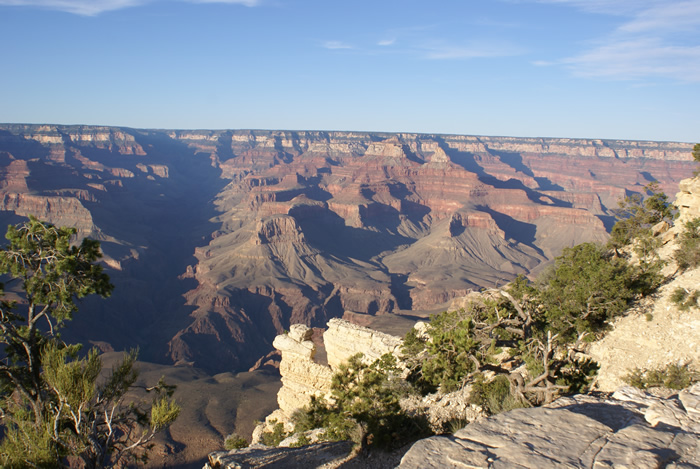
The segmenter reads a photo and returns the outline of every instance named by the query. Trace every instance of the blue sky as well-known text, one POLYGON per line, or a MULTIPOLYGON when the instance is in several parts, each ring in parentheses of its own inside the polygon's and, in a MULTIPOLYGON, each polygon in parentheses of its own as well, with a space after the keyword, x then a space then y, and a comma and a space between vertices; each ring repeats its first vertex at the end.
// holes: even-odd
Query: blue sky
POLYGON ((700 142, 700 0, 202 0, 0 0, 0 122, 113 125, 144 128, 232 128, 391 131, 545 137, 575 137, 700 142))

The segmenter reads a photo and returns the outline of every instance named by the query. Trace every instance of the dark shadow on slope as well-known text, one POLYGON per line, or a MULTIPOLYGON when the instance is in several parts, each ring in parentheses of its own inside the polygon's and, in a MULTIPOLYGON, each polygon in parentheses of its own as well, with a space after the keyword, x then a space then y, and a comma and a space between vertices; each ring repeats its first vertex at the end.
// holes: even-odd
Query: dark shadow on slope
POLYGON ((5 151, 9 152, 17 159, 25 160, 37 158, 44 159, 50 154, 49 149, 38 142, 34 140, 25 138, 3 129, 0 129, 0 147, 5 151))
POLYGON ((600 403, 589 403, 577 404, 561 407, 559 408, 572 412, 584 415, 600 423, 609 427, 616 432, 631 425, 644 422, 644 418, 638 413, 620 406, 602 402, 600 403))
POLYGON ((531 177, 534 177, 534 174, 530 168, 523 163, 522 156, 518 153, 511 152, 490 150, 490 154, 491 153, 499 157, 501 161, 515 170, 531 177))
MULTIPOLYGON (((529 199, 535 202, 539 201, 539 193, 524 185, 521 180, 513 179, 509 179, 505 181, 500 180, 487 173, 478 161, 478 155, 468 152, 461 152, 450 147, 446 144, 442 138, 436 137, 437 141, 453 163, 457 164, 467 171, 476 174, 480 182, 491 186, 498 189, 516 189, 523 190, 529 199)), ((518 153, 496 152, 490 152, 502 159, 502 155, 506 155, 504 163, 529 176, 534 177, 531 169, 522 162, 522 158, 518 153)), ((540 190, 562 190, 562 188, 554 184, 547 178, 534 178, 540 186, 540 190)))
MULTIPOLYGON (((400 246, 412 243, 415 240, 400 235, 347 226, 344 219, 330 210, 325 210, 314 217, 296 217, 293 211, 289 214, 295 217, 305 236, 308 243, 312 246, 331 255, 349 262, 353 259, 369 262, 374 257, 383 252, 395 249, 400 246)), ((396 228, 400 223, 398 211, 387 206, 382 206, 387 208, 385 213, 386 217, 382 217, 382 225, 387 228, 396 228)))
POLYGON ((409 292, 414 288, 407 285, 408 275, 395 273, 391 273, 391 293, 396 300, 398 309, 405 310, 412 310, 412 298, 409 292))
POLYGON ((467 171, 476 174, 480 182, 491 186, 498 189, 519 189, 525 191, 528 197, 535 201, 533 191, 526 186, 521 181, 514 179, 510 179, 506 181, 502 181, 487 173, 478 161, 478 155, 468 152, 463 152, 450 148, 441 138, 437 138, 442 148, 453 163, 458 165, 467 171))
POLYGON ((611 232, 613 227, 617 221, 616 217, 612 215, 596 215, 602 222, 604 224, 605 230, 609 233, 611 232))
POLYGON ((557 184, 555 184, 547 178, 543 177, 533 177, 538 184, 540 190, 547 191, 564 191, 563 187, 557 184))
MULTIPOLYGON (((150 180, 146 174, 137 169, 133 178, 121 178, 123 188, 99 193, 98 203, 83 203, 91 211, 94 222, 105 234, 116 238, 138 253, 138 258, 122 262, 122 271, 108 269, 116 290, 109 300, 85 299, 91 314, 76 315, 76 326, 81 341, 91 340, 109 342, 117 349, 139 346, 142 359, 160 363, 167 362, 167 343, 172 337, 173 328, 188 326, 194 307, 186 305, 183 295, 198 285, 194 279, 181 279, 188 266, 198 263, 193 254, 196 247, 206 245, 217 226, 208 221, 218 213, 211 202, 227 181, 219 178, 219 170, 211 166, 209 155, 197 154, 185 144, 172 139, 164 133, 129 131, 147 152, 146 156, 123 155, 109 151, 80 149, 82 154, 88 154, 111 167, 135 167, 138 162, 167 165, 169 170, 168 178, 154 177, 150 180)), ((111 243, 103 242, 106 251, 111 243)))
POLYGON ((405 144, 401 144, 402 149, 407 159, 413 162, 420 164, 424 164, 426 162, 421 158, 414 152, 413 152, 409 146, 405 144))
POLYGON ((640 171, 640 173, 639 174, 644 177, 644 179, 648 181, 649 182, 656 182, 657 180, 652 174, 647 171, 640 171))
POLYGON ((500 229, 504 231, 506 239, 509 239, 518 243, 526 245, 536 250, 540 254, 544 255, 539 248, 534 244, 536 239, 536 231, 537 227, 535 225, 519 221, 505 214, 496 211, 486 206, 481 206, 477 208, 483 212, 488 213, 494 220, 500 229))
POLYGON ((232 150, 232 140, 233 132, 228 131, 223 133, 218 137, 217 142, 216 151, 219 161, 224 162, 235 157, 235 155, 232 150))

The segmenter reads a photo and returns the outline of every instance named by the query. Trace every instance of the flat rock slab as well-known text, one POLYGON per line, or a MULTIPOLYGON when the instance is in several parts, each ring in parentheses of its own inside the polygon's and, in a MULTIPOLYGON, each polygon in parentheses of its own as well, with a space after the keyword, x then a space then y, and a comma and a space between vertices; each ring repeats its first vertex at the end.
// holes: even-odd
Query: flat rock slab
POLYGON ((542 469, 567 467, 596 469, 611 468, 700 468, 700 435, 689 429, 662 423, 653 426, 644 419, 644 410, 625 402, 588 398, 584 404, 571 400, 566 405, 549 408, 518 409, 472 423, 451 436, 437 436, 418 441, 404 456, 399 467, 403 469, 447 468, 542 469))
POLYGON ((203 467, 206 469, 244 469, 255 468, 278 469, 301 468, 316 468, 335 461, 339 461, 347 457, 352 449, 354 443, 347 441, 341 442, 329 442, 310 445, 298 448, 277 447, 273 448, 257 445, 238 450, 210 453, 209 458, 209 463, 203 467))

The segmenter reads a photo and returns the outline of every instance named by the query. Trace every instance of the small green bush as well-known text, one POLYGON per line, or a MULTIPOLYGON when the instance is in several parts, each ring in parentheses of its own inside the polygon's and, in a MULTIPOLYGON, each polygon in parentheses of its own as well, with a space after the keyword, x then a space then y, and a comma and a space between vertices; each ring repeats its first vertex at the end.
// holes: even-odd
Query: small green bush
POLYGON ((311 441, 304 433, 300 433, 302 434, 299 434, 296 441, 289 446, 293 447, 300 447, 308 445, 312 442, 311 441))
POLYGON ((266 446, 275 447, 279 445, 283 440, 290 435, 284 430, 284 426, 281 422, 277 422, 275 419, 270 422, 273 426, 272 431, 267 431, 262 433, 261 438, 262 443, 266 446))
POLYGON ((679 238, 679 247, 674 253, 674 259, 681 271, 691 269, 700 266, 700 218, 696 218, 685 223, 685 229, 681 234, 679 238))
POLYGON ((629 385, 642 389, 660 387, 677 390, 683 389, 700 380, 698 373, 690 369, 689 365, 684 365, 670 364, 662 368, 644 370, 639 368, 632 370, 624 379, 629 385))
POLYGON ((248 441, 244 438, 239 436, 239 435, 235 433, 227 436, 224 441, 224 448, 229 451, 231 450, 244 448, 248 446, 248 441))
POLYGON ((394 356, 387 354, 369 365, 362 362, 362 355, 358 354, 350 358, 348 363, 341 365, 332 380, 331 389, 332 402, 317 398, 312 398, 310 403, 304 410, 294 413, 295 434, 317 428, 323 428, 324 432, 319 435, 319 439, 325 441, 351 440, 373 446, 387 448, 402 444, 415 437, 424 435, 427 431, 419 422, 405 414, 399 404, 399 399, 410 392, 410 387, 402 377, 394 356))
POLYGON ((681 311, 686 311, 692 307, 696 307, 699 305, 698 300, 700 300, 700 291, 696 290, 691 290, 689 291, 681 287, 677 287, 672 293, 670 299, 674 304, 676 304, 681 311))
POLYGON ((499 375, 489 382, 485 381, 483 374, 478 374, 473 382, 469 400, 470 404, 479 405, 491 415, 519 408, 526 407, 527 405, 511 394, 509 379, 504 375, 499 375))

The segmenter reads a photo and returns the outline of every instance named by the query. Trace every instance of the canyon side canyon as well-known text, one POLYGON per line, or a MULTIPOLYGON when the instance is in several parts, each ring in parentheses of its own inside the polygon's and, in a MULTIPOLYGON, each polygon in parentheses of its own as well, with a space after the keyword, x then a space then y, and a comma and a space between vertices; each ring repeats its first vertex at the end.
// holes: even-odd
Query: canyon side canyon
POLYGON ((142 360, 168 365, 191 365, 210 373, 246 370, 271 351, 273 338, 296 322, 321 328, 334 316, 362 320, 401 314, 426 314, 475 289, 504 284, 519 274, 534 274, 565 248, 584 241, 605 241, 618 201, 656 179, 671 197, 694 166, 691 143, 346 132, 274 131, 149 130, 111 127, 4 124, 0 126, 0 224, 5 226, 31 214, 55 224, 77 227, 79 234, 101 240, 107 271, 117 288, 108 300, 86 299, 66 335, 68 339, 92 344, 107 352, 139 346, 142 360))

